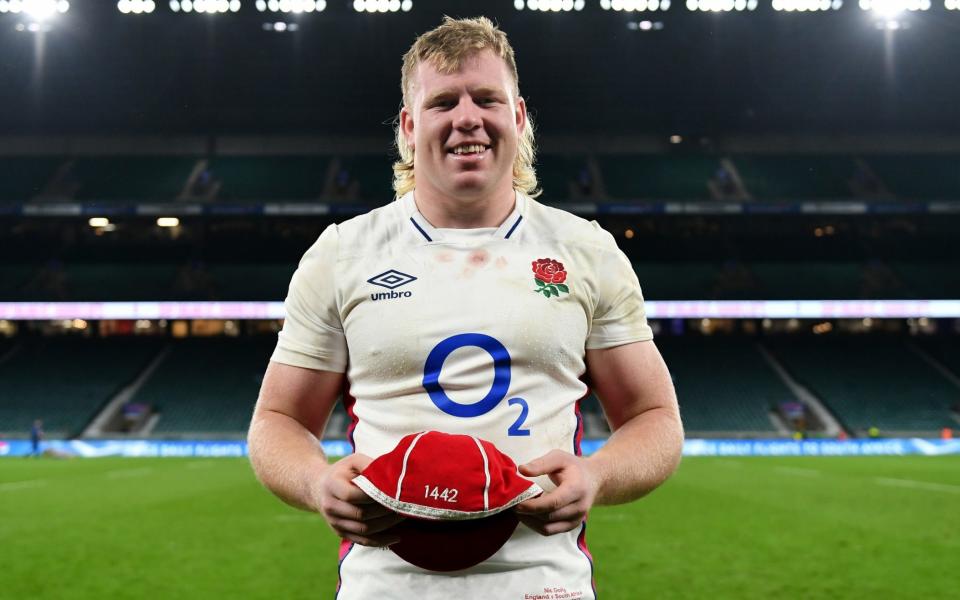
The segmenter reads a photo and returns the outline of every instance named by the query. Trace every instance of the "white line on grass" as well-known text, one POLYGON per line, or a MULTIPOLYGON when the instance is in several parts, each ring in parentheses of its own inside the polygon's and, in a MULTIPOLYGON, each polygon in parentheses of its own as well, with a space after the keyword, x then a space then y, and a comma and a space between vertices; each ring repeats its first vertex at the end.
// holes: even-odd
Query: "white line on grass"
POLYGON ((790 467, 782 466, 773 468, 775 471, 790 475, 795 475, 811 477, 814 476, 819 476, 823 473, 816 469, 796 467, 790 467))
POLYGON ((105 476, 112 479, 118 478, 135 477, 147 475, 153 472, 153 468, 145 467, 144 468, 122 469, 118 470, 108 471, 105 476))
POLYGON ((26 489, 30 489, 46 485, 46 480, 37 479, 35 480, 29 480, 19 481, 0 483, 0 492, 11 491, 16 491, 26 489))
POLYGON ((882 485, 907 488, 960 494, 960 486, 947 484, 942 484, 905 479, 885 478, 874 478, 875 483, 882 485))

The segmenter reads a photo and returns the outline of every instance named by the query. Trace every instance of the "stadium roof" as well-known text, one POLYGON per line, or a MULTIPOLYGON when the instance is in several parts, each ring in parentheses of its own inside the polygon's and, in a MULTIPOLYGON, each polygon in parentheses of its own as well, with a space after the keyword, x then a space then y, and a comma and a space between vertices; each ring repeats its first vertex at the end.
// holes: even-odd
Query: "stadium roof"
MULTIPOLYGON (((542 131, 671 134, 713 134, 771 132, 960 132, 960 86, 951 57, 960 56, 960 14, 936 2, 930 11, 905 13, 894 31, 850 1, 838 11, 776 13, 765 0, 754 11, 725 14, 691 12, 678 1, 667 11, 636 13, 602 10, 597 1, 569 14, 515 9, 513 0, 486 3, 487 11, 509 34, 517 50, 522 90, 542 131), (663 27, 643 29, 638 23, 651 19, 663 27)), ((294 32, 263 27, 285 16, 258 12, 250 0, 236 13, 209 15, 173 13, 164 1, 150 14, 121 14, 113 1, 77 0, 43 32, 17 31, 22 15, 0 14, 0 132, 11 134, 90 133, 280 133, 388 135, 399 103, 399 58, 417 34, 438 24, 442 14, 474 16, 477 4, 460 0, 441 3, 416 0, 411 11, 385 14, 356 13, 350 1, 330 2, 324 12, 285 17, 300 27, 294 32)))

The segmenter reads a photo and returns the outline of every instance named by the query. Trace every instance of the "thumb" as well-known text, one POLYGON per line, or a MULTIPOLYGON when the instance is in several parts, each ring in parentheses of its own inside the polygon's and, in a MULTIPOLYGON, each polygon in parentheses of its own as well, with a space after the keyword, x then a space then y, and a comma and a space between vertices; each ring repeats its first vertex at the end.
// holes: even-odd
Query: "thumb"
POLYGON ((358 453, 355 453, 344 459, 348 468, 358 474, 364 470, 373 460, 372 458, 366 455, 358 453))

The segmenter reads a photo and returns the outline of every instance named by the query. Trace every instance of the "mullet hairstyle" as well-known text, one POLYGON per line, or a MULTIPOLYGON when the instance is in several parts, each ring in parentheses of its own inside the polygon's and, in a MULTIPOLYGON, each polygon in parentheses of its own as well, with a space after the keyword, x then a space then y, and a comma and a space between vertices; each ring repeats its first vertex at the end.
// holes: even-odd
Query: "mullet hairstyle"
MULTIPOLYGON (((404 106, 411 107, 412 81, 418 64, 430 62, 442 73, 450 74, 459 70, 466 59, 483 50, 490 49, 505 62, 513 78, 515 97, 519 97, 519 81, 514 52, 508 41, 506 34, 485 17, 469 19, 454 19, 446 15, 440 26, 419 36, 403 58, 401 86, 404 106)), ((541 194, 533 164, 535 156, 534 127, 528 112, 524 128, 518 139, 518 153, 513 165, 513 189, 535 198, 541 194)), ((396 137, 395 141, 399 159, 393 165, 393 187, 398 198, 415 188, 414 163, 414 149, 407 143, 397 119, 395 131, 396 137)))

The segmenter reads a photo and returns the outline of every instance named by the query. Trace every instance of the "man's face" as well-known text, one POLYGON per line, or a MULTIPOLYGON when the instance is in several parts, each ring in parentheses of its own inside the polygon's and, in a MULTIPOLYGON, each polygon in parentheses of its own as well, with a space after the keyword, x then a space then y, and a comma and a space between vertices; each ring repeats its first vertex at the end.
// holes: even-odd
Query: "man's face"
POLYGON ((415 150, 414 174, 418 190, 428 189, 448 197, 465 198, 484 197, 512 190, 512 168, 517 154, 518 140, 526 121, 525 102, 514 93, 514 83, 506 63, 490 50, 483 50, 466 59, 458 71, 450 74, 439 73, 432 63, 420 63, 413 78, 412 106, 405 106, 401 112, 401 127, 407 141, 415 150))

